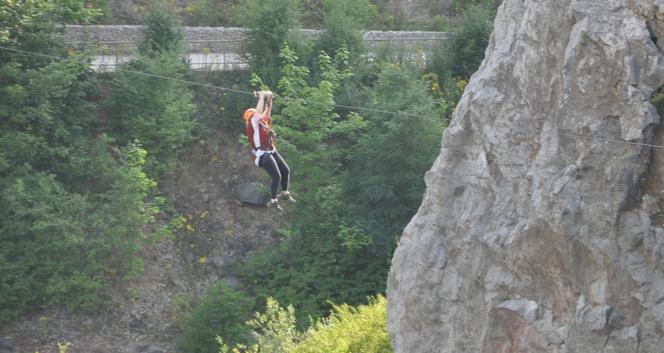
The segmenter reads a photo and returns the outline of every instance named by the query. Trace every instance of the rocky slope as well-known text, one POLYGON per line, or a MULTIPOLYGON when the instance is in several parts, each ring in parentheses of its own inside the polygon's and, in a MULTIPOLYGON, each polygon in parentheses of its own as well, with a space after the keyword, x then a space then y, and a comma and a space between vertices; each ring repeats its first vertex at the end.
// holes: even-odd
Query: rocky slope
POLYGON ((427 190, 420 210, 407 227, 394 257, 388 283, 388 324, 396 353, 439 352, 580 352, 661 352, 664 339, 664 149, 647 144, 664 145, 659 115, 649 101, 653 91, 664 83, 664 58, 660 48, 664 30, 664 0, 561 0, 555 1, 505 0, 499 10, 484 63, 472 78, 443 137, 442 152, 426 176, 427 190))

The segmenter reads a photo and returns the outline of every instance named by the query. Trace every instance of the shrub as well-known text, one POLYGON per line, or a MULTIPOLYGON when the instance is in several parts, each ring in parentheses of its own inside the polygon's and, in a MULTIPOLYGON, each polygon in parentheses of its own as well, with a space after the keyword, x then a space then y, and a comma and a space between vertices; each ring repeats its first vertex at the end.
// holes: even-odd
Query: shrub
POLYGON ((81 8, 82 2, 71 0, 34 2, 10 2, 3 7, 3 27, 0 34, 0 43, 74 59, 70 62, 6 52, 0 53, 0 118, 3 122, 0 130, 0 274, 0 321, 10 320, 28 311, 55 304, 67 304, 73 308, 89 308, 101 301, 101 289, 134 274, 141 268, 136 248, 142 235, 139 228, 154 215, 155 206, 146 202, 149 191, 155 184, 143 174, 144 151, 134 147, 119 149, 111 147, 113 141, 98 133, 93 114, 97 83, 88 65, 79 63, 88 60, 84 55, 66 53, 61 39, 56 36, 56 21, 88 21, 94 13, 81 8))
POLYGON ((369 304, 356 307, 352 307, 346 304, 333 307, 333 313, 327 318, 320 320, 305 332, 298 332, 295 327, 293 307, 284 308, 280 307, 278 302, 273 299, 268 300, 268 304, 265 314, 256 313, 257 318, 248 323, 251 327, 257 339, 257 343, 248 348, 241 346, 236 346, 231 350, 223 339, 218 340, 221 346, 220 353, 227 353, 231 352, 262 353, 391 353, 392 349, 387 329, 386 301, 384 297, 369 298, 369 304))
MULTIPOLYGON (((253 319, 249 320, 246 325, 251 328, 255 343, 248 347, 241 345, 236 345, 232 351, 237 353, 238 349, 242 349, 247 353, 255 352, 286 353, 292 350, 300 339, 302 335, 296 328, 296 321, 293 307, 289 306, 286 308, 281 307, 278 302, 272 298, 268 298, 266 305, 265 313, 256 312, 253 319)), ((229 348, 221 337, 216 338, 221 347, 220 352, 228 352, 229 348)))
POLYGON ((300 0, 247 0, 234 10, 234 23, 238 26, 248 28, 247 38, 243 50, 250 65, 250 70, 260 76, 265 84, 270 87, 275 87, 280 77, 279 75, 280 61, 279 57, 281 45, 288 43, 290 47, 301 48, 301 42, 291 30, 299 28, 300 6, 300 0))
MULTIPOLYGON (((111 128, 120 143, 137 141, 151 153, 146 169, 154 176, 172 170, 183 148, 193 137, 192 133, 196 125, 193 115, 196 110, 193 100, 193 92, 182 82, 135 74, 131 72, 121 71, 114 75, 110 94, 104 104, 112 111, 111 128)), ((173 77, 179 79, 185 79, 186 68, 177 54, 165 53, 155 56, 141 56, 123 66, 126 69, 144 72, 155 75, 173 77)))
MULTIPOLYGON (((418 78, 415 72, 392 65, 385 65, 379 76, 377 85, 374 89, 374 99, 376 107, 389 112, 398 112, 403 114, 391 114, 379 112, 367 112, 366 117, 368 133, 359 139, 350 156, 349 174, 345 186, 345 200, 347 200, 347 222, 359 227, 372 236, 370 251, 375 254, 377 262, 382 258, 389 259, 404 226, 415 213, 421 202, 424 189, 423 175, 429 169, 439 150, 443 124, 442 112, 437 111, 433 99, 427 92, 427 84, 418 78)), ((386 266, 381 272, 381 277, 386 275, 386 266)))
POLYGON ((95 9, 98 11, 99 15, 100 16, 95 19, 95 23, 110 23, 112 20, 112 10, 110 7, 109 0, 87 0, 87 7, 95 9))
POLYGON ((228 26, 231 22, 230 14, 234 5, 240 1, 236 0, 226 1, 206 0, 195 0, 192 4, 185 9, 188 15, 185 21, 186 24, 190 26, 217 26, 219 27, 228 26))
POLYGON ((324 51, 328 53, 334 53, 344 47, 350 54, 350 58, 358 58, 363 50, 363 45, 362 30, 364 30, 371 19, 377 16, 375 7, 371 6, 367 0, 327 0, 323 2, 325 11, 324 16, 324 31, 315 46, 315 52, 324 51))
POLYGON ((313 328, 306 332, 304 337, 295 348, 288 353, 317 353, 321 352, 338 353, 392 353, 392 347, 387 330, 386 299, 379 295, 376 299, 369 299, 369 304, 356 307, 345 305, 335 306, 331 315, 317 323, 313 328))
POLYGON ((145 24, 144 36, 138 46, 140 54, 149 56, 152 55, 157 55, 161 53, 179 53, 183 51, 182 30, 178 25, 176 16, 172 8, 162 0, 151 0, 150 5, 150 11, 146 17, 145 24))
MULTIPOLYGON (((442 6, 447 14, 451 16, 456 15, 462 14, 468 9, 472 7, 482 7, 494 11, 496 11, 498 7, 502 2, 502 0, 452 0, 446 5, 442 6)), ((436 1, 434 0, 428 0, 431 1, 436 1)))
POLYGON ((182 57, 181 31, 175 22, 175 17, 170 10, 157 3, 148 17, 145 38, 140 44, 138 57, 121 67, 126 71, 120 71, 113 76, 111 92, 104 103, 112 113, 110 124, 118 141, 123 144, 136 141, 150 152, 146 168, 153 176, 173 170, 177 159, 183 147, 193 138, 192 134, 196 124, 193 117, 196 107, 193 102, 193 92, 185 83, 178 81, 186 78, 188 68, 182 57), (146 73, 150 76, 136 74, 135 71, 146 73), (177 80, 164 79, 161 77, 169 77, 177 80))
POLYGON ((660 115, 664 115, 664 86, 663 86, 654 91, 652 95, 650 100, 651 102, 655 107, 660 115))
POLYGON ((231 344, 248 343, 251 339, 250 332, 243 324, 250 317, 254 302, 244 294, 229 288, 221 283, 209 288, 203 301, 195 307, 190 317, 186 320, 184 333, 178 344, 179 349, 188 353, 213 353, 219 351, 216 341, 218 335, 231 344))
POLYGON ((444 81, 454 78, 468 80, 477 69, 482 62, 491 32, 494 12, 486 7, 478 6, 472 6, 463 12, 462 17, 450 29, 450 38, 446 41, 434 51, 432 63, 432 71, 438 75, 440 85, 442 86, 444 81))
POLYGON ((138 253, 139 240, 143 234, 140 230, 140 226, 150 220, 157 210, 144 201, 155 184, 145 176, 141 169, 146 152, 135 147, 130 147, 121 151, 122 162, 114 162, 109 158, 103 158, 109 163, 96 171, 113 181, 108 190, 88 196, 70 192, 52 175, 41 172, 28 173, 14 176, 11 180, 3 182, 0 197, 0 269, 4 275, 0 279, 0 321, 9 320, 26 311, 58 303, 64 303, 73 308, 87 309, 101 302, 101 289, 138 273, 142 265, 138 253))

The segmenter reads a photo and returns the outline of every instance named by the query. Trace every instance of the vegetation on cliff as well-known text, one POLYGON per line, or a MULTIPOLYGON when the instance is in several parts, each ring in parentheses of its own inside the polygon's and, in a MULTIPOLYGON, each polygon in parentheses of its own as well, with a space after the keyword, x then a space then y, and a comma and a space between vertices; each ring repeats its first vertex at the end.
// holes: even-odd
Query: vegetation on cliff
MULTIPOLYGON (((289 352, 313 352, 320 347, 347 347, 340 351, 389 352, 384 326, 384 299, 366 299, 383 293, 390 259, 402 229, 419 206, 424 189, 423 176, 437 154, 442 131, 468 77, 481 60, 488 35, 491 10, 472 6, 452 33, 451 44, 443 44, 431 66, 422 71, 403 62, 364 62, 359 32, 375 22, 376 5, 364 0, 325 1, 317 10, 327 31, 316 43, 288 35, 307 18, 297 1, 245 1, 238 5, 259 16, 236 17, 251 28, 252 43, 246 46, 253 76, 216 76, 219 85, 247 91, 265 87, 277 92, 274 115, 280 149, 293 169, 292 190, 299 202, 289 210, 279 245, 257 252, 237 269, 246 287, 242 293, 216 284, 182 319, 180 349, 189 352, 213 352, 219 349, 213 337, 219 334, 228 345, 243 344, 263 352, 276 343, 289 352), (288 321, 277 333, 266 328, 277 319, 288 321), (253 310, 265 311, 247 324, 253 310)), ((172 10, 154 5, 147 19, 148 32, 135 59, 122 66, 128 70, 99 76, 90 70, 88 53, 67 50, 59 37, 57 23, 94 21, 107 12, 90 9, 91 5, 107 6, 102 1, 51 0, 47 1, 9 1, 0 6, 0 46, 51 55, 40 56, 0 49, 0 176, 0 321, 6 322, 48 306, 65 305, 77 309, 92 309, 104 304, 108 288, 124 284, 142 270, 138 249, 157 237, 171 232, 168 218, 155 222, 156 215, 169 201, 160 196, 159 182, 176 168, 186 147, 215 127, 234 139, 242 130, 240 115, 251 98, 222 96, 188 86, 184 80, 199 80, 182 59, 181 36, 172 10), (140 71, 154 76, 138 76, 130 71, 140 71), (210 120, 210 112, 222 115, 210 120)))

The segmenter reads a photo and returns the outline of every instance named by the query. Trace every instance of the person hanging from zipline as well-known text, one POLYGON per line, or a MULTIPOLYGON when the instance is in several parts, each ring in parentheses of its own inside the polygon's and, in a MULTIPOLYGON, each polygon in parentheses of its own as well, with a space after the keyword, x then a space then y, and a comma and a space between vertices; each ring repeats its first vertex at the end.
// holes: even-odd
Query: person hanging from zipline
POLYGON ((253 153, 252 157, 256 165, 264 169, 271 176, 270 193, 270 200, 267 204, 268 207, 273 207, 279 210, 283 210, 279 204, 277 197, 290 202, 295 202, 288 189, 290 176, 290 170, 284 159, 277 151, 275 142, 276 134, 272 128, 271 111, 273 96, 272 92, 268 91, 258 91, 253 94, 258 97, 258 102, 255 108, 246 109, 243 115, 247 137, 253 153), (281 186, 282 191, 277 195, 278 187, 281 186))

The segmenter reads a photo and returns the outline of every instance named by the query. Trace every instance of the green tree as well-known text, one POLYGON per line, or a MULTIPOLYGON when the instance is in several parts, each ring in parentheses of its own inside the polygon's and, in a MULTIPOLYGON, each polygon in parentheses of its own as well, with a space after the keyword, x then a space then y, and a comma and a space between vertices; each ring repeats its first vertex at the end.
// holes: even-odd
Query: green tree
MULTIPOLYGON (((129 147, 120 151, 119 161, 102 152, 96 153, 97 163, 93 164, 100 175, 100 182, 106 178, 112 182, 105 191, 89 195, 70 192, 52 175, 41 172, 27 170, 12 176, 3 182, 0 200, 0 268, 4 274, 0 280, 0 317, 4 320, 9 320, 24 312, 53 304, 64 303, 74 308, 86 309, 101 303, 101 289, 136 274, 142 268, 137 246, 143 233, 138 229, 152 218, 156 211, 155 206, 144 203, 149 192, 155 185, 141 170, 146 152, 136 147, 129 147)), ((107 139, 102 137, 98 150, 105 150, 107 139)))
POLYGON ((344 48, 349 51, 352 62, 360 56, 364 50, 363 45, 362 31, 365 30, 368 24, 377 14, 375 7, 370 4, 367 0, 323 0, 324 11, 324 30, 317 42, 315 48, 317 52, 324 51, 328 53, 333 53, 342 48, 344 48))
POLYGON ((213 353, 219 350, 216 340, 217 335, 221 337, 230 344, 246 344, 251 341, 250 330, 243 324, 249 319, 254 303, 251 299, 242 293, 231 289, 223 284, 216 284, 209 288, 204 299, 193 311, 184 326, 184 333, 178 344, 179 349, 188 353, 213 353))
POLYGON ((57 39, 57 24, 72 23, 87 23, 102 15, 101 10, 85 8, 83 0, 5 0, 0 5, 0 43, 9 44, 26 49, 41 49, 46 52, 50 48, 61 48, 63 43, 57 39))
MULTIPOLYGON (((366 135, 360 138, 352 153, 348 177, 345 185, 349 223, 360 227, 364 232, 372 235, 369 249, 377 259, 389 259, 403 228, 419 207, 424 190, 423 176, 439 151, 443 124, 442 112, 436 110, 434 99, 427 92, 427 84, 416 77, 415 72, 392 65, 386 65, 380 75, 374 91, 374 98, 376 109, 396 113, 370 112, 366 114, 369 125, 366 135)), ((388 268, 383 266, 381 277, 385 276, 388 268)))
POLYGON ((179 53, 183 52, 183 36, 181 27, 177 25, 178 20, 172 8, 162 0, 150 0, 150 10, 145 21, 145 26, 144 37, 139 44, 138 48, 140 53, 147 56, 168 53, 179 53))
POLYGON ((74 308, 89 308, 101 302, 102 289, 137 273, 141 265, 137 250, 143 235, 140 227, 151 220, 156 210, 156 205, 148 201, 148 195, 155 184, 142 172, 146 152, 135 146, 118 148, 113 140, 100 133, 94 115, 97 85, 85 54, 74 54, 67 52, 55 25, 65 22, 84 22, 92 19, 97 13, 83 8, 83 1, 52 0, 48 1, 7 1, 0 5, 0 44, 73 60, 58 60, 50 57, 0 50, 0 175, 0 274, 0 321, 10 320, 28 311, 56 304, 66 304, 74 308))
POLYGON ((327 141, 335 135, 343 134, 351 121, 343 119, 333 111, 335 91, 343 81, 350 77, 351 73, 347 66, 348 53, 343 48, 332 58, 324 52, 320 53, 318 61, 322 80, 315 85, 309 85, 310 72, 308 68, 297 65, 298 56, 285 44, 280 55, 283 61, 282 78, 279 82, 278 91, 281 98, 276 101, 279 113, 274 115, 276 130, 279 135, 279 147, 292 165, 294 184, 294 190, 300 193, 304 209, 311 210, 315 209, 316 203, 314 195, 321 186, 329 184, 334 178, 336 169, 335 163, 343 149, 328 145, 327 141))
POLYGON ((432 71, 438 75, 440 85, 444 86, 446 82, 451 82, 451 78, 467 80, 477 69, 483 60, 485 51, 491 34, 494 11, 486 6, 470 6, 463 13, 460 19, 453 24, 450 29, 450 38, 435 50, 432 62, 432 71))
POLYGON ((184 80, 187 76, 188 68, 182 57, 183 48, 181 34, 171 10, 162 5, 154 5, 154 11, 148 16, 146 36, 140 44, 138 57, 122 66, 125 70, 119 72, 113 76, 111 91, 104 103, 113 114, 110 123, 117 139, 122 144, 137 141, 151 153, 147 163, 147 169, 151 174, 156 175, 173 170, 178 157, 187 143, 192 140, 196 122, 193 117, 196 110, 193 100, 193 92, 186 84, 177 80, 184 80), (138 75, 135 71, 143 72, 149 75, 138 75), (167 77, 174 79, 163 79, 167 77))
MULTIPOLYGON (((285 93, 284 105, 293 104, 282 109, 280 141, 286 140, 289 150, 283 152, 293 169, 293 182, 300 204, 292 211, 286 239, 276 247, 262 252, 242 267, 242 272, 261 301, 271 295, 281 302, 295 306, 300 324, 305 324, 307 316, 320 317, 326 315, 333 303, 361 304, 366 297, 383 291, 391 255, 400 231, 419 206, 424 189, 423 176, 436 155, 442 130, 442 114, 436 110, 433 98, 427 92, 428 85, 409 70, 387 65, 380 74, 372 98, 375 111, 367 113, 367 120, 353 114, 339 116, 332 109, 333 99, 305 99, 293 93, 285 93)), ((286 68, 283 82, 290 82, 285 86, 303 94, 308 90, 293 82, 305 82, 293 78, 306 76, 306 72, 290 73, 293 68, 286 68)))
POLYGON ((247 36, 243 49, 252 71, 262 78, 263 82, 271 87, 275 87, 280 78, 279 74, 280 62, 279 56, 282 43, 288 43, 291 48, 295 48, 299 51, 302 41, 296 37, 296 32, 291 30, 300 28, 300 0, 247 0, 234 9, 234 21, 237 26, 248 28, 247 36))

